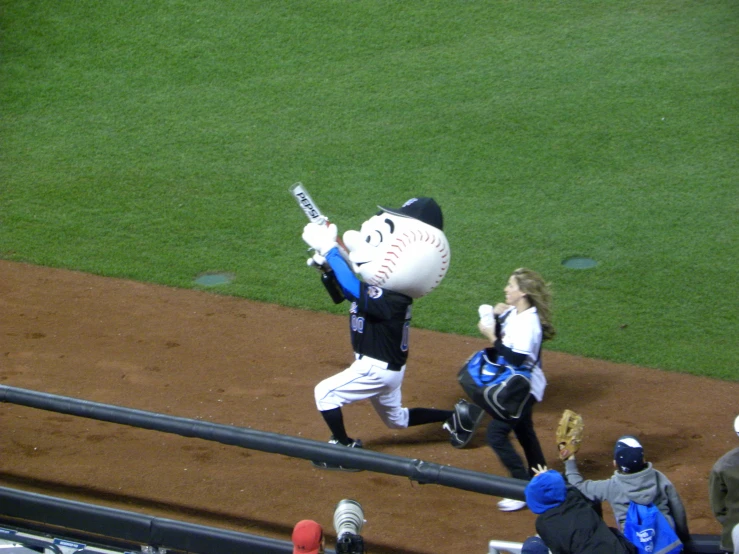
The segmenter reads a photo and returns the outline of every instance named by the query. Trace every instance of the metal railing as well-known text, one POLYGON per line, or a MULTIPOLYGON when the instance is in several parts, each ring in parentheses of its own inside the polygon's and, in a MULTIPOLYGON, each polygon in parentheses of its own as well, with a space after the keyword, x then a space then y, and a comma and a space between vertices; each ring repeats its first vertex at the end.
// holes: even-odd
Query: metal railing
MULTIPOLYGON (((0 384, 0 401, 59 413, 218 442, 223 444, 310 460, 318 460, 349 467, 408 478, 421 484, 436 484, 488 495, 524 500, 525 481, 365 450, 343 448, 321 442, 251 429, 202 421, 95 402, 8 386, 0 384)), ((134 534, 138 543, 146 536, 148 540, 156 540, 152 544, 175 548, 174 544, 158 542, 165 537, 161 534, 150 535, 153 529, 174 529, 199 538, 198 547, 204 550, 182 550, 192 552, 217 552, 224 554, 243 552, 243 545, 237 546, 242 550, 229 550, 222 544, 216 549, 205 547, 219 537, 231 537, 233 532, 224 530, 203 530, 199 526, 94 506, 84 504, 0 488, 0 515, 4 514, 92 532, 100 532, 87 528, 102 517, 114 522, 115 533, 134 534), (27 516, 40 517, 43 513, 47 519, 35 519, 22 516, 23 505, 32 511, 27 516), (23 497, 23 502, 2 502, 5 494, 7 499, 23 497), (69 509, 53 509, 54 503, 69 509), (53 512, 55 522, 47 521, 53 512), (17 508, 16 515, 9 513, 17 508)), ((239 540, 250 540, 248 552, 269 553, 291 552, 290 542, 239 534, 239 540)), ((685 551, 697 554, 714 554, 719 552, 719 537, 712 535, 694 535, 685 551)))
POLYGON ((103 536, 114 538, 116 543, 128 546, 131 550, 142 551, 149 547, 186 552, 229 554, 291 554, 293 550, 291 542, 228 530, 189 523, 55 497, 0 487, 0 521, 17 526, 25 522, 33 522, 36 529, 52 535, 56 532, 63 535, 65 530, 70 530, 75 539, 82 535, 98 537, 99 542, 103 536))
POLYGON ((303 459, 325 461, 344 466, 398 476, 404 476, 421 484, 436 484, 489 495, 523 500, 526 481, 487 474, 424 461, 385 454, 368 450, 343 448, 321 442, 251 429, 214 423, 105 404, 24 389, 0 385, 0 401, 71 415, 212 441, 270 453, 276 453, 303 459))

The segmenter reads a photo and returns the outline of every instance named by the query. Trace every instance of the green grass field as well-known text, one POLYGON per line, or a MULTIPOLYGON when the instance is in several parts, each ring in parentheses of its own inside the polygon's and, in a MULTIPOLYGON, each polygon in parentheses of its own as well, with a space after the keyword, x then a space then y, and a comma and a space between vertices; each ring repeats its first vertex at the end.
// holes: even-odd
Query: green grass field
POLYGON ((557 338, 546 347, 570 353, 737 380, 737 185, 739 174, 739 8, 728 1, 519 2, 181 1, 0 0, 0 258, 191 288, 197 275, 209 271, 230 272, 234 282, 207 290, 308 309, 344 312, 329 302, 315 272, 305 266, 306 248, 300 237, 305 220, 286 188, 301 180, 341 230, 358 227, 380 204, 397 206, 414 195, 434 196, 442 207, 453 256, 450 271, 438 290, 417 302, 416 326, 476 336, 476 307, 501 300, 506 277, 518 266, 534 267, 554 283, 557 338), (599 265, 589 270, 568 269, 560 262, 573 255, 593 257, 599 265))

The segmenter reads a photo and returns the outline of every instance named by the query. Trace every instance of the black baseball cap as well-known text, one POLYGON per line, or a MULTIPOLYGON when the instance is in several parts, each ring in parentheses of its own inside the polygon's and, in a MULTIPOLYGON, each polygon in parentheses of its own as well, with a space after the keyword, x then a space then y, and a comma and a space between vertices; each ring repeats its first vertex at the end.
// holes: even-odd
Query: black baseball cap
POLYGON ((614 459, 623 473, 635 473, 644 469, 645 465, 643 447, 636 437, 627 435, 618 439, 614 448, 614 459))
POLYGON ((408 200, 398 209, 390 209, 382 206, 378 206, 382 211, 400 216, 414 218, 443 231, 443 217, 441 209, 434 199, 427 197, 416 197, 408 200))

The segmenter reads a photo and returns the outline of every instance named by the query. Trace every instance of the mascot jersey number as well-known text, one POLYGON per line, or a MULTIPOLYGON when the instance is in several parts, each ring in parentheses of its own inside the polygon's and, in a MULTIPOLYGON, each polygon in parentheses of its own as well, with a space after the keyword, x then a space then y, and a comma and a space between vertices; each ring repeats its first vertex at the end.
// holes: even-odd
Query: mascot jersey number
MULTIPOLYGON (((389 428, 403 428, 418 424, 446 421, 452 411, 421 408, 402 408, 401 389, 409 348, 408 340, 413 300, 429 293, 437 287, 447 272, 450 260, 450 248, 443 230, 443 216, 439 205, 431 198, 419 197, 408 200, 399 210, 380 207, 380 212, 363 223, 359 231, 351 230, 344 233, 342 246, 338 245, 336 225, 310 223, 305 226, 302 238, 315 252, 313 262, 332 272, 344 296, 350 303, 350 331, 355 360, 349 368, 320 382, 315 388, 315 401, 332 434, 330 443, 361 448, 361 442, 348 437, 343 422, 341 406, 360 400, 370 399, 376 411, 389 428)), ((313 462, 320 468, 330 465, 313 462)))

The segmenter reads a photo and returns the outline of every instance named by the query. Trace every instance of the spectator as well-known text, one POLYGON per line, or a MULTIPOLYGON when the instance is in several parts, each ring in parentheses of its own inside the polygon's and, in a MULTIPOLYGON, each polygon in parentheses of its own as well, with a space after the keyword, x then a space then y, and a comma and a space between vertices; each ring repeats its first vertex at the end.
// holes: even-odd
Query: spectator
POLYGON ((620 530, 623 530, 627 512, 631 501, 644 505, 653 503, 666 518, 684 545, 690 541, 686 512, 675 487, 665 475, 653 468, 651 462, 645 462, 643 447, 634 436, 623 436, 615 443, 613 464, 617 468, 612 477, 605 480, 586 480, 579 474, 574 454, 565 459, 565 474, 568 482, 582 492, 589 500, 598 502, 605 501, 610 504, 620 530))
POLYGON ((312 520, 301 520, 295 526, 292 533, 293 550, 293 554, 324 554, 325 540, 321 525, 312 520))
POLYGON ((538 516, 535 523, 537 533, 553 554, 587 554, 598 553, 621 554, 635 554, 636 550, 620 533, 609 528, 584 496, 574 487, 568 486, 559 471, 543 469, 536 474, 526 487, 525 494, 529 509, 538 516))
MULTIPOLYGON (((709 476, 709 497, 711 508, 715 516, 722 526, 722 530, 720 547, 723 551, 739 554, 739 446, 723 455, 714 465, 709 476)), ((734 422, 734 430, 739 436, 739 415, 734 422)))

